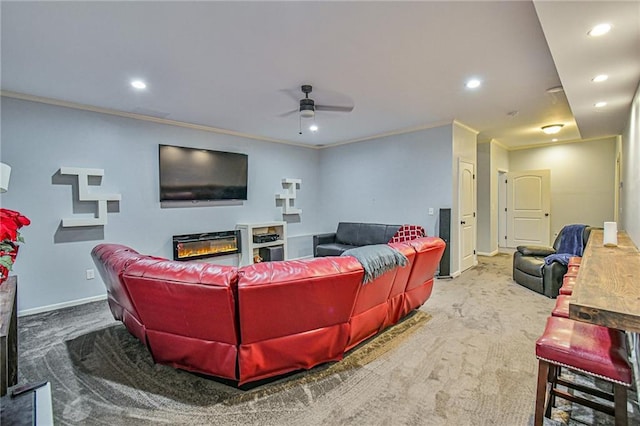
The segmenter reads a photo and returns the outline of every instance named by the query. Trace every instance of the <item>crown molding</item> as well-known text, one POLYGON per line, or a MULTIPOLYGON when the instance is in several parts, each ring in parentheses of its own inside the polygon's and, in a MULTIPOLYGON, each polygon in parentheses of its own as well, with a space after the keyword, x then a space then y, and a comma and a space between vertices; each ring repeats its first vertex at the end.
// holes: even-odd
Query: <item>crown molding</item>
POLYGON ((317 150, 388 137, 406 134, 454 124, 472 132, 478 135, 478 131, 456 120, 444 120, 410 128, 401 129, 393 131, 335 143, 320 145, 311 145, 260 136, 204 125, 185 122, 163 118, 99 107, 51 98, 37 96, 16 92, 1 90, 0 96, 10 98, 34 102, 115 116, 150 122, 203 131, 239 137, 266 142, 276 143, 317 150))
POLYGON ((421 131, 444 126, 453 124, 453 122, 449 120, 445 121, 436 122, 425 125, 409 128, 396 130, 390 132, 372 135, 360 138, 353 139, 342 142, 317 146, 321 149, 335 147, 354 143, 367 141, 376 139, 380 139, 386 137, 418 132, 421 131))
POLYGON ((529 149, 539 148, 560 145, 577 143, 597 141, 615 138, 620 135, 611 134, 613 135, 608 135, 597 137, 585 139, 575 139, 563 141, 551 142, 547 142, 535 144, 530 144, 522 146, 508 148, 509 151, 515 151, 529 149))
POLYGON ((511 150, 509 147, 503 144, 499 141, 495 139, 490 139, 492 140, 488 141, 494 144, 507 151, 511 150))
POLYGON ((258 136, 250 134, 208 126, 173 120, 136 113, 127 112, 72 102, 8 91, 2 90, 0 96, 10 98, 41 103, 45 104, 98 113, 144 121, 209 132, 239 137, 267 142, 283 144, 306 148, 319 149, 318 146, 309 145, 282 140, 258 136))
POLYGON ((465 124, 458 121, 458 120, 455 119, 451 122, 454 124, 478 135, 480 132, 469 126, 465 124))

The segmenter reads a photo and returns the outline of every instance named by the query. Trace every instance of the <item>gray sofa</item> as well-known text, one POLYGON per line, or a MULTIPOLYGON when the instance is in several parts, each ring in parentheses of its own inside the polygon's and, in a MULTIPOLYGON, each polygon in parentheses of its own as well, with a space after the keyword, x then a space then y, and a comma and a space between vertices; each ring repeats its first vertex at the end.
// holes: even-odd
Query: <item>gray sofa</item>
POLYGON ((316 235, 313 236, 313 249, 314 257, 333 256, 339 256, 346 250, 366 245, 379 244, 387 244, 400 228, 402 225, 393 225, 369 223, 349 222, 339 222, 338 227, 336 232, 316 235))

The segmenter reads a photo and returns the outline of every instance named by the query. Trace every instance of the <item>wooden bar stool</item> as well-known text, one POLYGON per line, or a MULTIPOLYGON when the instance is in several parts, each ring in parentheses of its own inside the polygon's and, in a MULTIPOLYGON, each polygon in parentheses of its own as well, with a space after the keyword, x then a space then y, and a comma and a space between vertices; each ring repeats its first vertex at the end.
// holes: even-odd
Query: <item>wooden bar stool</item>
POLYGON ((563 284, 561 288, 559 290, 559 294, 562 295, 571 295, 577 278, 577 276, 565 276, 563 279, 563 284))
POLYGON ((562 295, 562 294, 557 297, 555 306, 552 312, 552 316, 556 317, 569 318, 569 305, 571 297, 568 295, 562 295))
POLYGON ((614 416, 616 426, 627 426, 627 389, 632 384, 632 371, 626 356, 625 339, 623 331, 558 317, 548 317, 544 333, 536 342, 536 353, 539 363, 534 426, 542 426, 544 416, 549 417, 556 396, 564 399, 614 416), (558 373, 560 367, 564 367, 611 382, 613 386, 613 394, 569 381, 558 373), (570 388, 607 401, 613 401, 613 406, 594 401, 568 393, 570 388), (558 385, 566 387, 567 391, 558 389, 558 385))
POLYGON ((568 265, 568 268, 566 274, 565 272, 565 276, 576 277, 577 277, 580 267, 580 265, 579 264, 575 265, 568 265))
POLYGON ((574 256, 570 258, 569 259, 568 265, 569 267, 574 266, 580 266, 582 257, 576 256, 574 256))

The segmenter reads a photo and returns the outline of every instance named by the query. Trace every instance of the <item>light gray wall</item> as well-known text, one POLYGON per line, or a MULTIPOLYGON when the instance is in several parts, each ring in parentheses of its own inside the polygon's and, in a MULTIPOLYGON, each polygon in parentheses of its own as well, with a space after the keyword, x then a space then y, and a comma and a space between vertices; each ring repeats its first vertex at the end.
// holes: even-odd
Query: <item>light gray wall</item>
POLYGON ((498 175, 499 171, 509 171, 509 152, 502 146, 494 140, 486 142, 478 145, 478 252, 487 255, 495 255, 498 251, 498 218, 499 188, 498 175))
POLYGON ((437 221, 440 208, 450 208, 452 204, 452 126, 443 126, 420 131, 323 149, 320 154, 321 185, 321 227, 323 232, 335 232, 338 222, 347 221, 400 224, 411 223, 424 226, 429 236, 438 234, 437 221), (434 209, 434 215, 427 214, 429 207, 434 209))
POLYGON ((492 231, 491 227, 492 217, 491 205, 492 199, 491 174, 493 168, 491 162, 491 142, 477 144, 477 160, 478 164, 477 177, 477 249, 480 254, 489 254, 493 251, 491 247, 492 235, 492 231))
POLYGON ((500 213, 498 209, 499 203, 500 184, 498 177, 500 172, 509 171, 510 166, 509 161, 509 151, 495 141, 491 141, 491 163, 492 167, 491 176, 491 189, 492 187, 490 208, 491 210, 491 237, 490 244, 491 253, 495 253, 499 248, 500 225, 499 218, 500 213))
POLYGON ((492 164, 494 168, 495 173, 493 173, 497 179, 497 171, 508 171, 510 166, 509 161, 509 152, 505 148, 494 141, 491 141, 491 152, 492 164))
POLYGON ((509 166, 511 172, 546 169, 551 170, 551 232, 554 237, 565 224, 582 223, 601 227, 605 221, 612 221, 614 217, 614 190, 616 143, 615 138, 605 139, 513 151, 509 152, 509 166))
MULTIPOLYGON (((21 231, 26 241, 21 249, 14 269, 19 281, 19 311, 104 295, 105 289, 100 279, 85 280, 85 270, 94 266, 90 256, 91 249, 98 243, 113 242, 128 245, 143 253, 171 257, 171 235, 235 229, 237 223, 283 220, 281 208, 276 207, 275 194, 282 191, 281 180, 286 177, 303 179, 295 206, 304 209, 299 221, 289 222, 288 232, 291 237, 313 235, 320 220, 320 203, 319 150, 278 144, 54 106, 2 97, 1 160, 13 166, 9 191, 0 196, 1 206, 20 211, 32 220, 32 224, 21 231), (239 205, 205 206, 161 209, 158 192, 158 144, 178 145, 246 153, 249 157, 249 199, 239 205), (56 174, 61 166, 67 166, 104 169, 105 173, 101 186, 90 187, 95 193, 120 193, 122 197, 118 210, 108 213, 108 224, 103 227, 60 229, 60 219, 74 217, 72 185, 62 184, 56 174)), ((305 246, 301 248, 299 239, 292 245, 297 255, 310 254, 310 238, 306 238, 305 246)), ((81 211, 95 211, 93 203, 75 203, 81 211)), ((222 263, 238 263, 235 256, 219 258, 222 263)))
POLYGON ((621 192, 621 224, 620 228, 625 230, 634 242, 636 247, 640 247, 640 87, 634 98, 631 106, 629 118, 622 139, 622 178, 623 188, 621 192))

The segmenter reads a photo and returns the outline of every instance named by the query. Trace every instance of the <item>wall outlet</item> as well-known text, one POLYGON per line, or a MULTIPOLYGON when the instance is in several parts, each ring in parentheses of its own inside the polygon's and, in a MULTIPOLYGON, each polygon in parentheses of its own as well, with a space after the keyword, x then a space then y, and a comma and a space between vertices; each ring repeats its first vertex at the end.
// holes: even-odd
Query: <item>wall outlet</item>
POLYGON ((434 215, 434 208, 429 208, 428 210, 428 214, 430 215, 434 215))
POLYGON ((93 269, 87 269, 86 272, 86 279, 89 280, 94 279, 95 277, 95 270, 93 269))

